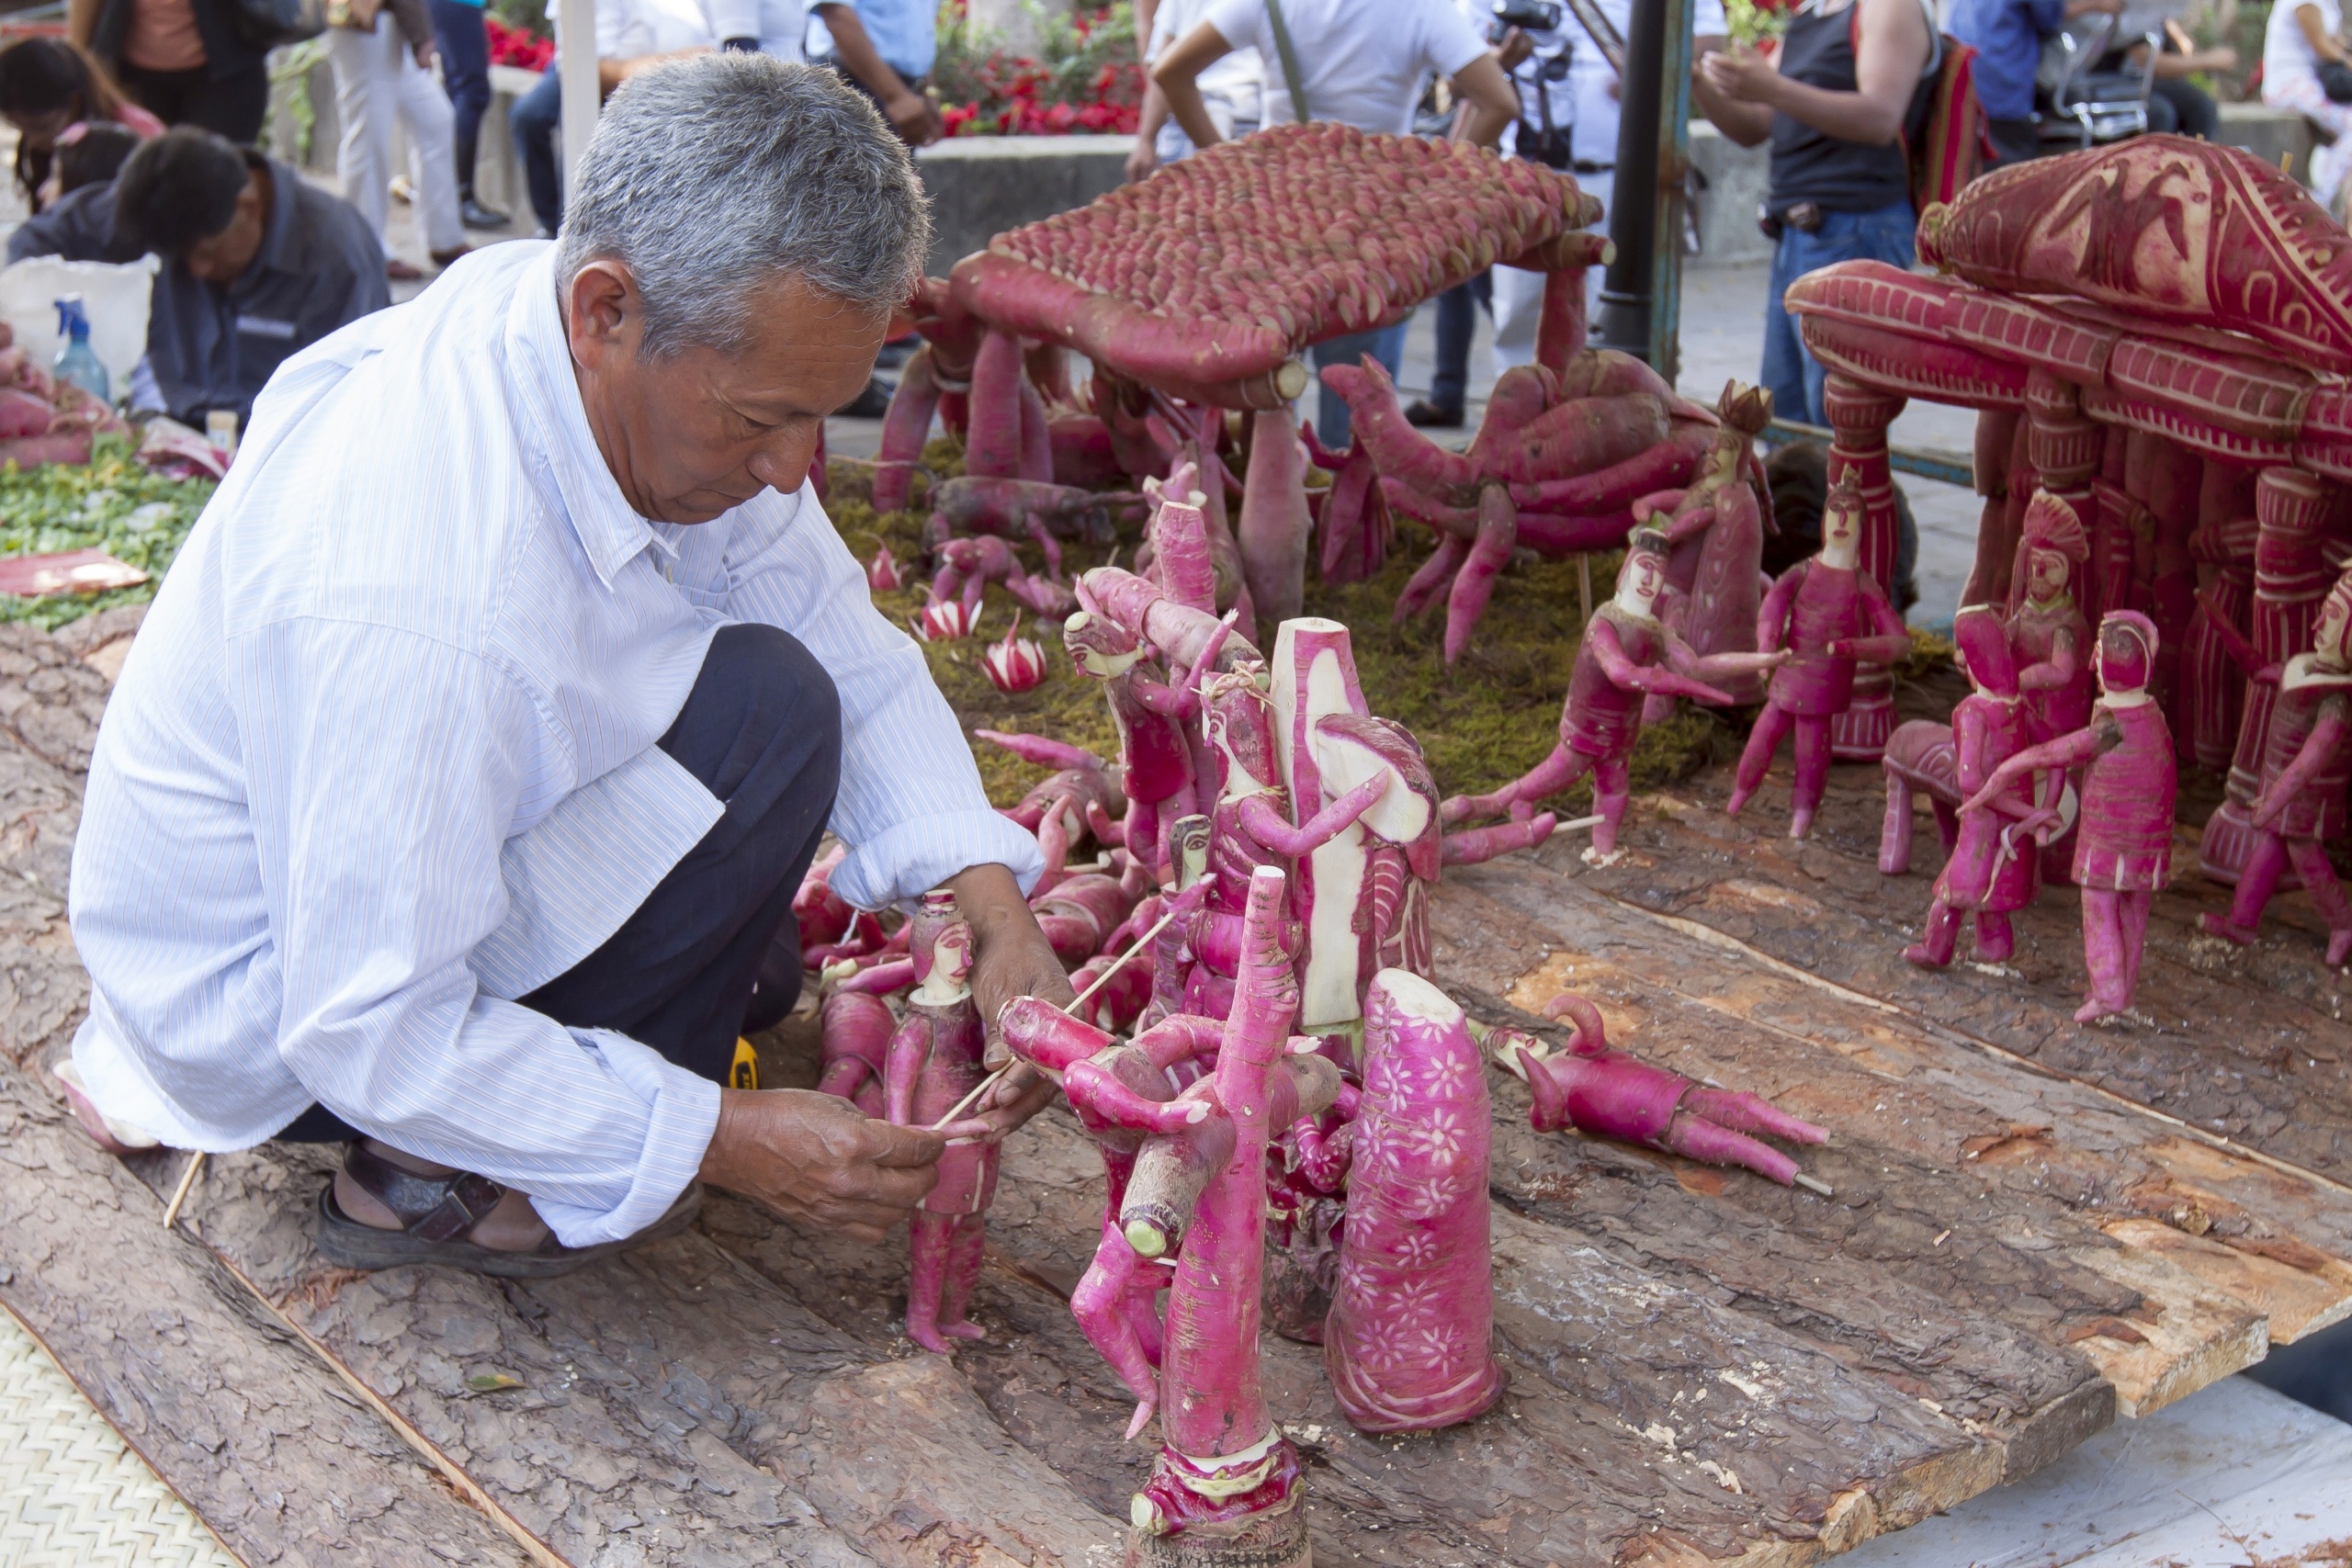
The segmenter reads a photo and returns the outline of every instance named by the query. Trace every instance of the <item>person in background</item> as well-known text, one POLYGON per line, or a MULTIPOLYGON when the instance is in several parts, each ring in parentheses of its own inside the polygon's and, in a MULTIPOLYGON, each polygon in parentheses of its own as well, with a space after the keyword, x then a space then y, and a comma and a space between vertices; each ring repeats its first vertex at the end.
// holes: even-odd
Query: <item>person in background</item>
POLYGON ((245 43, 236 26, 236 0, 69 0, 68 30, 71 41, 90 52, 146 110, 168 126, 189 125, 211 130, 242 146, 257 141, 266 114, 269 88, 265 52, 245 43))
POLYGON ((1955 38, 1976 48, 1975 85, 1996 155, 1990 168, 2034 159, 2041 153, 2039 128, 2034 117, 2036 79, 2044 43, 2070 21, 2087 15, 2120 16, 2124 0, 1955 0, 1949 28, 1955 38))
MULTIPOLYGON (((1237 48, 1251 47, 1268 65, 1262 101, 1266 126, 1311 119, 1339 121, 1370 132, 1408 134, 1425 73, 1444 76, 1467 110, 1456 123, 1454 136, 1491 149, 1518 114, 1518 101, 1505 72, 1481 35, 1447 0, 1284 0, 1282 8, 1298 67, 1303 107, 1284 83, 1267 0, 1214 0, 1200 21, 1161 56, 1150 72, 1174 118, 1195 146, 1206 148, 1225 139, 1205 104, 1197 81, 1206 69, 1237 48)), ((1406 322, 1344 335, 1314 345, 1314 365, 1352 364, 1368 352, 1396 376, 1401 367, 1406 322)), ((1352 433, 1346 405, 1337 397, 1317 397, 1317 434, 1333 451, 1350 446, 1352 433)))
MULTIPOLYGON (((629 77, 666 59, 707 51, 715 42, 708 17, 690 0, 598 0, 595 7, 599 90, 606 97, 629 77)), ((536 85, 509 110, 510 130, 537 226, 537 239, 554 239, 560 227, 564 201, 558 164, 561 113, 561 37, 557 28, 558 51, 536 85)), ((546 14, 551 25, 559 22, 557 0, 548 0, 546 14)))
POLYGON ((460 216, 467 228, 499 229, 508 222, 507 215, 484 207, 477 198, 475 186, 479 127, 491 100, 489 48, 485 28, 483 0, 427 0, 445 87, 453 111, 453 159, 460 216))
MULTIPOLYGON (((1172 44, 1196 28, 1208 7, 1208 0, 1145 0, 1136 10, 1139 55, 1148 75, 1134 150, 1125 164, 1125 177, 1132 182, 1146 177, 1162 164, 1179 161, 1195 150, 1192 141, 1170 117, 1165 94, 1148 79, 1148 69, 1172 44)), ((1254 47, 1237 48, 1206 68, 1196 80, 1206 111, 1227 140, 1251 133, 1261 123, 1261 98, 1264 74, 1262 62, 1254 47)))
POLYGON ((389 304, 380 243, 353 206, 303 180, 296 169, 203 130, 180 127, 140 146, 113 182, 75 190, 9 236, 7 262, 40 255, 122 264, 152 252, 165 263, 153 288, 147 357, 165 412, 198 429, 210 410, 234 410, 243 423, 256 395, 282 360, 345 324, 389 304))
POLYGON ((2352 56, 2340 40, 2344 22, 2339 0, 2276 0, 2266 28, 2261 96, 2265 106, 2297 111, 2334 139, 2327 144, 2315 147, 2310 158, 2307 181, 2315 199, 2332 212, 2336 212, 2347 166, 2352 166, 2352 103, 2334 98, 2322 84, 2322 72, 2338 75, 2352 63, 2352 56))
MULTIPOLYGON (((2219 130, 2219 109, 2213 98, 2191 79, 2199 73, 2236 72, 2240 62, 2236 50, 2227 46, 2199 48, 2174 17, 2165 16, 2159 24, 2164 45, 2154 56, 2154 77, 2148 106, 2151 131, 2184 134, 2211 141, 2219 130)), ((2146 61, 2149 47, 2143 41, 2126 52, 2135 67, 2146 61)))
POLYGON ((922 92, 936 59, 936 15, 932 0, 856 0, 856 4, 822 0, 815 8, 832 41, 835 66, 844 78, 876 102, 895 131, 910 146, 930 145, 944 135, 943 118, 922 92))
POLYGON ((30 210, 38 213, 51 197, 44 196, 57 146, 74 127, 110 122, 141 139, 160 134, 164 127, 152 114, 127 99, 100 65, 83 50, 66 39, 36 35, 0 48, 0 114, 19 133, 13 171, 30 210))
POLYGON ((1770 60, 1744 48, 1712 52, 1693 64, 1693 102, 1728 138, 1746 147, 1770 141, 1770 187, 1763 227, 1777 243, 1768 289, 1760 381, 1781 416, 1824 425, 1824 371, 1806 351, 1784 306, 1785 289, 1796 276, 1836 262, 1869 258, 1908 269, 1915 262, 1913 210, 1904 139, 1923 130, 1939 62, 1939 36, 1922 0, 1810 0, 1793 14, 1779 51, 1770 60))
POLYGON ((44 188, 50 202, 87 186, 111 183, 144 138, 120 124, 102 120, 78 123, 68 128, 56 144, 52 173, 44 188))
POLYGON ((404 124, 410 146, 410 176, 430 259, 444 267, 468 252, 458 199, 453 143, 455 118, 449 99, 429 71, 435 58, 432 23, 424 0, 349 0, 345 17, 325 32, 341 128, 337 164, 342 191, 381 239, 388 277, 401 281, 420 278, 424 272, 394 254, 388 233, 391 131, 395 116, 404 124))

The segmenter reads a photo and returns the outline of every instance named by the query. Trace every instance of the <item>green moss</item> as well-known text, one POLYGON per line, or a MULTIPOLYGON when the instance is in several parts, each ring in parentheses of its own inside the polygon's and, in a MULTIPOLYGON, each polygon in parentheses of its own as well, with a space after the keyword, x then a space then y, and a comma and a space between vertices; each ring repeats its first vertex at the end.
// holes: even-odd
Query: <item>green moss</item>
POLYGON ((150 574, 149 583, 94 595, 62 594, 28 598, 0 595, 0 621, 28 622, 51 630, 99 610, 150 600, 216 486, 209 479, 180 480, 159 476, 138 460, 129 442, 111 434, 96 438, 90 465, 45 465, 28 470, 0 464, 0 558, 98 548, 150 574))
MULTIPOLYGON (((1350 625, 1361 679, 1373 710, 1405 724, 1419 739, 1442 792, 1492 790, 1523 773, 1550 754, 1582 626, 1578 566, 1523 557, 1500 577, 1471 646, 1453 668, 1442 663, 1443 602, 1403 626, 1390 619, 1396 598, 1435 543, 1428 531, 1408 524, 1385 569, 1370 581, 1336 588, 1308 581, 1306 610, 1350 625)), ((1028 731, 1087 748, 1108 760, 1116 756, 1116 737, 1098 684, 1077 673, 1055 637, 1042 636, 1049 673, 1035 690, 1014 696, 997 692, 978 665, 985 641, 1002 637, 1018 605, 993 584, 987 592, 978 638, 924 647, 933 675, 966 727, 1028 731)), ((1670 721, 1645 729, 1632 764, 1636 788, 1654 788, 1687 776, 1733 744, 1733 732, 1712 713, 1688 707, 1670 721)), ((883 542, 909 570, 921 558, 922 508, 878 516, 871 509, 865 471, 839 461, 832 467, 830 509, 854 553, 867 560, 883 542)), ((1045 773, 983 741, 974 747, 991 797, 1004 805, 1015 800, 1045 773)), ((911 580, 909 588, 873 596, 876 607, 900 626, 909 625, 925 601, 923 584, 911 580)), ((942 479, 961 471, 960 449, 943 438, 925 450, 924 465, 942 479)), ((1070 575, 1109 559, 1111 549, 1066 545, 1064 564, 1070 575)), ((1612 554, 1591 558, 1594 603, 1610 593, 1618 558, 1612 554)), ((1035 545, 1015 546, 1030 570, 1043 567, 1035 545)), ((1115 547, 1122 560, 1132 559, 1137 536, 1131 530, 1115 547)), ((1571 808, 1589 799, 1589 786, 1580 785, 1563 798, 1571 808)))

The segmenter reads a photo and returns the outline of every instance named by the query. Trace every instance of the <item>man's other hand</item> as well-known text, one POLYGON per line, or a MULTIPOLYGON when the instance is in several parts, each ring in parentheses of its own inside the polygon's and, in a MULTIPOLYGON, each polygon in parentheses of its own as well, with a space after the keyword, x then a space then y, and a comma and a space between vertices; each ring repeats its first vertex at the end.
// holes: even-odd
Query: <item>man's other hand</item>
POLYGON ((940 140, 944 132, 944 122, 938 110, 927 98, 912 91, 902 91, 888 99, 883 106, 889 123, 903 141, 913 147, 926 146, 940 140))
MULTIPOLYGON (((990 1062, 1007 1060, 998 1019, 1005 1004, 1018 997, 1034 996, 1064 1007, 1076 998, 1066 973, 1037 924, 1010 871, 999 863, 970 867, 948 881, 961 913, 972 929, 976 946, 971 981, 974 1001, 988 1030, 990 1062)), ((1057 1086, 1018 1062, 972 1111, 1000 1139, 1051 1102, 1057 1086)))
POLYGON ((936 1181, 935 1165, 946 1135, 866 1118, 846 1100, 813 1090, 722 1090, 719 1119, 698 1173, 708 1184, 747 1198, 802 1228, 837 1230, 856 1241, 874 1244, 904 1221, 936 1181))

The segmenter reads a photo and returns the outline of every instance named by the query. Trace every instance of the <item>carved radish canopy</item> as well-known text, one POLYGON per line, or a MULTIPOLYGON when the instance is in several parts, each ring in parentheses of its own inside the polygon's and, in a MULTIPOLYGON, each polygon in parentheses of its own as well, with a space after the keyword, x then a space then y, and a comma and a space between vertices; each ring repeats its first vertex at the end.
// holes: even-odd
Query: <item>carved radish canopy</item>
POLYGON ((2065 293, 2182 325, 2231 328, 2264 340, 2308 365, 2338 371, 2352 369, 2352 239, 2286 175, 2245 152, 2176 136, 2152 134, 2112 146, 2012 166, 1975 181, 1948 206, 1931 207, 1919 223, 1919 257, 1979 287, 2025 294, 2065 293))

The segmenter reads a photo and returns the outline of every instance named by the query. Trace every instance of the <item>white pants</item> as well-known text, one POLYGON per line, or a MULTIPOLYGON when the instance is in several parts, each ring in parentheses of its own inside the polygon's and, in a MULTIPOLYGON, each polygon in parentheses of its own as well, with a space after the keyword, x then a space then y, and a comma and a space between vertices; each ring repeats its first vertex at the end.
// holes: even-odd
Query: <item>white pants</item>
MULTIPOLYGON (((1510 367, 1533 363, 1540 320, 1545 274, 1497 265, 1492 270, 1493 367, 1496 377, 1510 367)), ((1606 207, 1613 192, 1613 172, 1576 175, 1579 189, 1599 198, 1606 207)), ((1605 268, 1596 265, 1587 268, 1588 312, 1596 314, 1605 268)), ((1600 229, 1605 233, 1606 212, 1600 229)))
POLYGON ((2327 98, 2315 77, 2305 72, 2265 83, 2261 97, 2267 107, 2294 110, 2336 138, 2332 143, 2313 148, 2305 182, 2318 203, 2333 212, 2340 186, 2352 164, 2352 105, 2336 103, 2327 98))
POLYGON ((344 195, 382 239, 387 230, 392 121, 396 113, 405 124, 411 151, 410 173, 429 252, 447 253, 466 243, 458 205, 453 151, 454 111, 439 82, 417 66, 387 8, 379 13, 372 33, 334 27, 326 30, 342 130, 338 152, 338 175, 344 195))

